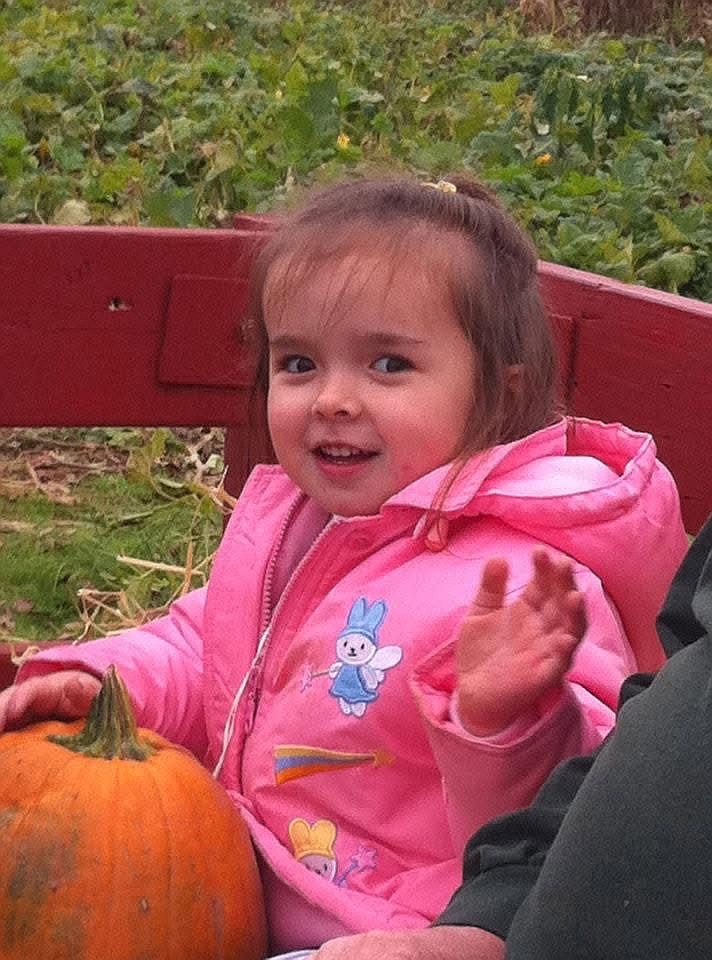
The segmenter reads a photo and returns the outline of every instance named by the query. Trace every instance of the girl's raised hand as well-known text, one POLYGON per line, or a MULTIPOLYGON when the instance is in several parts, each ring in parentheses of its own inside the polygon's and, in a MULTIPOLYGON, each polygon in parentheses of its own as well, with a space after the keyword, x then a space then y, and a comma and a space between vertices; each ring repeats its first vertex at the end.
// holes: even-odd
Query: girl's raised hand
POLYGON ((586 618, 583 596, 576 588, 571 561, 555 561, 541 548, 533 554, 534 575, 523 593, 509 605, 504 603, 509 570, 505 559, 492 559, 485 567, 478 592, 460 631, 456 644, 457 706, 460 720, 466 730, 476 736, 490 736, 500 731, 559 688, 586 629, 586 618))
POLYGON ((71 720, 86 716, 91 702, 101 686, 100 680, 90 674, 76 669, 57 672, 44 677, 32 678, 0 693, 0 731, 16 729, 34 722, 49 719, 71 720))

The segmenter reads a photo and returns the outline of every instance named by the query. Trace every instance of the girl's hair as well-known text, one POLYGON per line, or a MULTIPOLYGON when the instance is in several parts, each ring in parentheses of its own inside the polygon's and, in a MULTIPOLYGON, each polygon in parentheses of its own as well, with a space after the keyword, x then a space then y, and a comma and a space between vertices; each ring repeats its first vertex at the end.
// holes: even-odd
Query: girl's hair
POLYGON ((455 314, 474 352, 473 415, 469 418, 460 456, 520 438, 557 420, 555 355, 552 334, 537 286, 537 254, 529 238, 491 192, 471 177, 456 175, 433 186, 410 178, 357 180, 336 184, 313 196, 301 210, 282 221, 256 257, 251 276, 250 323, 257 348, 256 391, 264 403, 268 374, 268 347, 264 319, 264 292, 272 266, 280 264, 277 300, 286 301, 296 284, 307 282, 313 268, 363 251, 396 269, 399 261, 419 259, 432 277, 448 284, 455 314))

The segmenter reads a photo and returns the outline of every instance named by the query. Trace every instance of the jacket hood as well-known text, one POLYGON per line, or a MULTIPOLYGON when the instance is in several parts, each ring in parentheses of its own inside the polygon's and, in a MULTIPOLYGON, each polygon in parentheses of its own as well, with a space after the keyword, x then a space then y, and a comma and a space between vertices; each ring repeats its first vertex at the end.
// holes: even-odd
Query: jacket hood
POLYGON ((647 624, 622 620, 641 669, 656 670, 665 659, 652 625, 670 581, 657 582, 656 567, 666 579, 683 556, 687 545, 675 482, 658 459, 653 438, 616 423, 606 424, 586 419, 566 418, 521 440, 470 457, 448 488, 452 465, 442 467, 396 494, 383 508, 411 506, 425 512, 415 532, 435 541, 435 550, 446 547, 448 528, 457 517, 490 516, 565 554, 596 573, 618 611, 630 608, 625 599, 631 589, 649 590, 649 597, 640 597, 647 624), (639 577, 642 564, 650 564, 645 578, 639 577))
POLYGON ((656 448, 651 436, 631 430, 619 424, 605 424, 590 420, 567 418, 524 438, 474 455, 466 462, 448 488, 448 481, 454 471, 452 463, 437 469, 390 498, 385 506, 409 506, 440 513, 448 517, 504 514, 511 519, 513 508, 522 522, 531 514, 542 525, 568 526, 572 523, 585 523, 626 510, 639 495, 641 486, 647 483, 656 467, 656 448), (438 504, 442 490, 448 491, 438 504))

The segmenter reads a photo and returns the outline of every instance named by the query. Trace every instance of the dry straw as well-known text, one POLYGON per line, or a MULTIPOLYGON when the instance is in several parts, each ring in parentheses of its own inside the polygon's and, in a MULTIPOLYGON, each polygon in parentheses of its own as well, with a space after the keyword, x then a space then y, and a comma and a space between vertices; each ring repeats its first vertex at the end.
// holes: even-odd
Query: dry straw
POLYGON ((649 34, 662 35, 672 41, 701 38, 712 43, 712 0, 595 0, 513 0, 519 11, 534 28, 559 33, 604 31, 619 35, 641 36, 649 34))

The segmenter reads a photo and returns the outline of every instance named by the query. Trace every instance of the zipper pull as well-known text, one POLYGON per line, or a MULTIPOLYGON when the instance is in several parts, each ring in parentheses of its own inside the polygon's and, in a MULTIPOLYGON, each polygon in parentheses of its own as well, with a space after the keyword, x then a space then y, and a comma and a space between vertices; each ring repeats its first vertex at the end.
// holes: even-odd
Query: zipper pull
POLYGON ((258 681, 254 680, 248 693, 247 700, 246 718, 245 722, 244 731, 246 735, 250 734, 253 728, 258 705, 259 691, 258 681))

